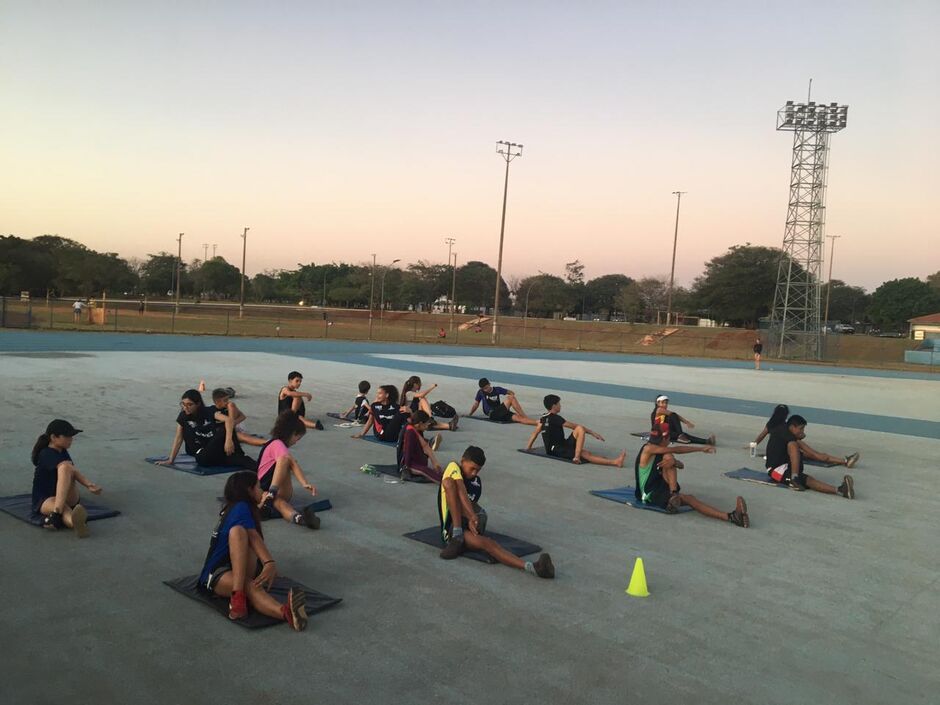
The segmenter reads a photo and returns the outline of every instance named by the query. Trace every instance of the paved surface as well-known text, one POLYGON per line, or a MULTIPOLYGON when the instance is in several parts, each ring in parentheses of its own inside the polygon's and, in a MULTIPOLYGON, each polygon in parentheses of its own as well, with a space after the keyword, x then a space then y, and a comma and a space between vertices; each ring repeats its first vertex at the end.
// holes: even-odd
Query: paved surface
MULTIPOLYGON (((920 376, 789 367, 758 373, 736 363, 454 348, 198 338, 1 332, 0 353, 0 495, 29 491, 31 443, 51 417, 64 416, 86 430, 72 447, 77 466, 106 489, 100 500, 124 512, 121 517, 91 525, 93 536, 82 543, 67 534, 47 534, 0 513, 0 623, 7 650, 0 662, 0 700, 11 703, 94 702, 176 703, 189 702, 463 703, 580 702, 930 703, 936 701, 940 544, 936 539, 939 502, 932 490, 940 458, 938 382, 920 376), (251 430, 264 432, 272 420, 275 392, 289 370, 297 368, 315 398, 310 415, 348 407, 359 379, 399 385, 413 371, 440 385, 437 395, 466 412, 480 371, 514 388, 533 415, 546 391, 561 392, 564 416, 587 424, 608 438, 588 445, 598 452, 630 451, 630 469, 579 467, 520 455, 527 429, 468 421, 445 439, 442 455, 450 458, 472 442, 487 449, 483 498, 493 529, 539 543, 552 554, 558 573, 555 582, 465 560, 444 563, 431 550, 400 535, 436 522, 434 487, 387 483, 357 472, 363 462, 390 462, 391 450, 350 439, 348 428, 309 433, 295 450, 306 472, 334 505, 317 533, 269 521, 264 530, 281 572, 345 601, 314 619, 304 635, 279 627, 255 633, 244 630, 164 587, 160 581, 199 571, 224 477, 201 478, 147 465, 144 456, 168 452, 180 392, 200 379, 236 387, 251 430), (717 433, 719 454, 687 456, 682 486, 704 500, 729 509, 737 493, 747 497, 754 527, 747 531, 694 515, 671 517, 632 509, 590 496, 588 490, 630 484, 638 440, 626 434, 647 425, 650 394, 664 389, 701 434, 717 433), (756 463, 742 450, 778 400, 810 417, 809 442, 833 453, 861 450, 856 503, 809 493, 798 494, 723 478, 722 471, 756 463), (645 559, 652 597, 637 600, 623 594, 635 556, 645 559)), ((825 480, 841 479, 839 468, 816 471, 825 480)))

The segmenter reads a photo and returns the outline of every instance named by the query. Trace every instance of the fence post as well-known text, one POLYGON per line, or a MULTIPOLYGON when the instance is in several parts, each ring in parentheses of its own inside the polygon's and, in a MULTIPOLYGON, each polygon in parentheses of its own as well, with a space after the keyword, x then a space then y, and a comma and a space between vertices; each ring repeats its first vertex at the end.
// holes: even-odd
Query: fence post
POLYGON ((538 328, 537 348, 541 348, 542 327, 541 325, 538 328))
POLYGON ((413 321, 413 333, 412 342, 416 342, 417 340, 417 319, 416 319, 414 320, 413 321))
POLYGON ((171 333, 175 333, 175 324, 176 310, 174 306, 171 312, 171 333))
POLYGON ((225 336, 228 336, 230 331, 230 316, 231 312, 228 310, 226 310, 226 321, 225 336))
POLYGON ((113 308, 114 314, 114 331, 118 331, 118 313, 119 309, 116 305, 114 309, 113 308))
POLYGON ((27 328, 32 328, 32 299, 30 299, 28 303, 27 320, 27 328))
POLYGON ((579 352, 582 348, 582 331, 579 327, 578 334, 577 345, 577 349, 579 352))

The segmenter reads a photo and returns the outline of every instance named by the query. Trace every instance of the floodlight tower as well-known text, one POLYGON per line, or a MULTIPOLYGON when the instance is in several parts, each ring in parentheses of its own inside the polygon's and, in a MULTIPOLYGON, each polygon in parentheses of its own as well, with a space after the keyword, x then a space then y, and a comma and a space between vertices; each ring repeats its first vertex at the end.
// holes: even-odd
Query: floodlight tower
POLYGON ((783 245, 783 254, 780 260, 771 319, 771 333, 778 357, 813 360, 820 359, 820 301, 821 279, 824 251, 825 203, 830 135, 846 127, 848 106, 835 103, 824 105, 809 100, 805 103, 787 102, 777 113, 777 130, 794 132, 792 155, 789 203, 783 245))

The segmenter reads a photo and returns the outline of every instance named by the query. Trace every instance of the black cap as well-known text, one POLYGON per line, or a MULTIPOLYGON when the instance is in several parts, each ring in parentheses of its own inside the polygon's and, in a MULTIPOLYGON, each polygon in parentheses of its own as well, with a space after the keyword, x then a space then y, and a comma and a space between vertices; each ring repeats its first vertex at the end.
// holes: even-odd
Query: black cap
POLYGON ((55 419, 49 423, 46 429, 46 434, 48 435, 65 436, 72 437, 82 432, 82 430, 74 428, 74 426, 68 421, 60 419, 55 419))

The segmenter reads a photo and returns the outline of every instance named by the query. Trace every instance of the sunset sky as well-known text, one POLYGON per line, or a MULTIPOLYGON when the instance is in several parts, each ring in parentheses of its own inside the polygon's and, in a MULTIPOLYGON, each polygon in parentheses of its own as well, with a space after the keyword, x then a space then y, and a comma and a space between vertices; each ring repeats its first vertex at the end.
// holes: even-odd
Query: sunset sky
POLYGON ((889 278, 926 275, 940 268, 940 130, 940 2, 401 2, 57 2, 4 0, 1 4, 0 233, 31 237, 51 232, 130 258, 176 248, 176 233, 185 232, 183 258, 202 258, 202 243, 218 244, 218 254, 239 263, 242 226, 249 226, 248 272, 333 261, 446 260, 445 236, 454 236, 460 264, 472 258, 496 264, 504 164, 494 150, 499 138, 524 143, 524 156, 511 164, 504 274, 562 273, 565 261, 582 259, 589 278, 617 271, 634 277, 669 274, 676 190, 683 190, 676 280, 689 285, 708 259, 739 243, 781 246, 787 205, 791 134, 775 132, 775 112, 787 99, 804 100, 810 76, 815 100, 849 104, 848 128, 831 139, 827 233, 839 234, 833 276, 870 289, 889 278))

